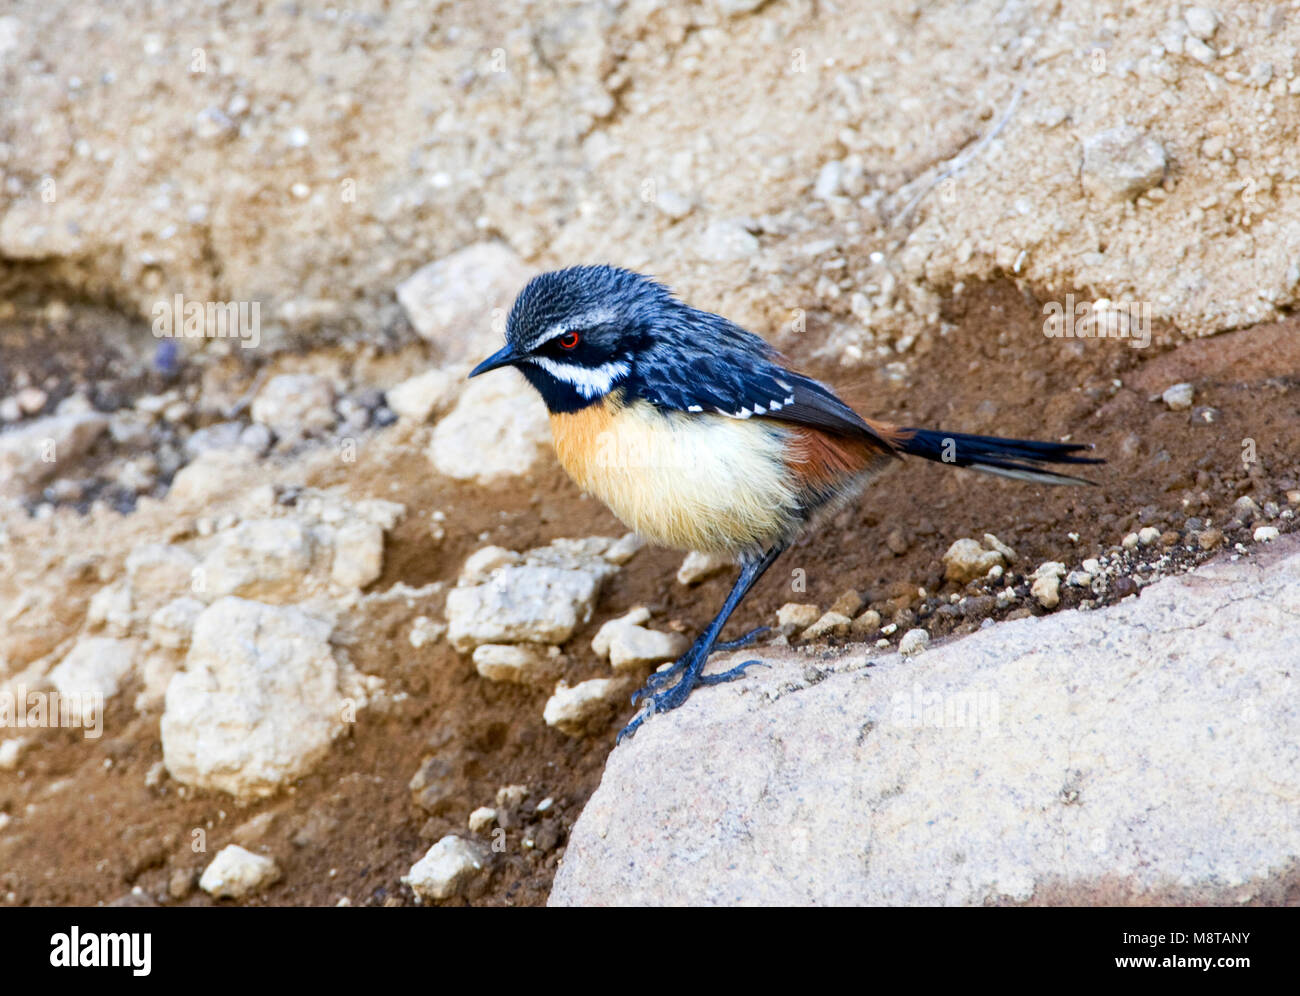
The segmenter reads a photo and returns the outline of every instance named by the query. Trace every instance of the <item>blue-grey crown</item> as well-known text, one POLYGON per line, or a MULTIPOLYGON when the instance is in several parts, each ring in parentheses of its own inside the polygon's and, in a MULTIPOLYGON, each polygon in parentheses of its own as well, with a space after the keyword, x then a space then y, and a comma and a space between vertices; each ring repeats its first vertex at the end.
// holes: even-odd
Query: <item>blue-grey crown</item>
POLYGON ((518 349, 526 351, 562 323, 567 327, 581 329, 600 324, 615 324, 628 331, 662 316, 664 312, 686 307, 675 299, 667 288, 650 278, 632 271, 607 265, 582 265, 541 274, 530 281, 516 298, 507 322, 507 339, 518 349))

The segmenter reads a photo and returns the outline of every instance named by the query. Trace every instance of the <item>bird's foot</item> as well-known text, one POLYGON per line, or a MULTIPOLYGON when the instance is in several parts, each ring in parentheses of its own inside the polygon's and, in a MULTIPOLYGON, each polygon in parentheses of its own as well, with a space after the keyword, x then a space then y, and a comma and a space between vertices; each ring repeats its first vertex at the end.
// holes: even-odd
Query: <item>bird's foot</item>
POLYGON ((698 679, 698 685, 714 685, 733 681, 745 676, 746 669, 752 666, 768 667, 766 663, 756 659, 746 661, 720 673, 707 675, 701 675, 698 679))
POLYGON ((684 704, 695 687, 713 685, 729 682, 744 677, 747 669, 753 666, 769 666, 758 660, 746 661, 718 674, 702 675, 698 672, 703 662, 692 662, 689 653, 668 669, 650 676, 661 680, 653 684, 649 682, 633 696, 633 701, 645 696, 649 696, 645 706, 618 734, 617 744, 632 736, 641 725, 655 714, 672 710, 684 704), (684 671, 684 676, 672 687, 655 692, 674 673, 680 674, 684 671))
MULTIPOLYGON (((693 646, 670 667, 651 673, 643 686, 633 693, 630 701, 634 704, 651 693, 662 688, 685 671, 698 651, 698 646, 693 646)), ((715 644, 710 653, 730 651, 745 648, 770 631, 770 627, 760 626, 731 641, 726 641, 715 644)), ((708 681, 707 684, 716 684, 716 681, 708 681)), ((749 664, 740 666, 742 670, 749 664)))

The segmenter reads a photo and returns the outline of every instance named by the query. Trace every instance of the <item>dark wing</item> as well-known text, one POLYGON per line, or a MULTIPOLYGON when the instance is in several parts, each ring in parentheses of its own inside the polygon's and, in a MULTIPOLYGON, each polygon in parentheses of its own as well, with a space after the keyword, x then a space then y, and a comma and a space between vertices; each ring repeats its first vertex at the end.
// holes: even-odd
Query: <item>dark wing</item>
POLYGON ((853 439, 866 439, 892 451, 898 443, 888 437, 890 427, 868 423, 820 382, 786 369, 776 362, 774 355, 758 355, 752 350, 721 350, 707 354, 690 353, 673 357, 671 361, 640 365, 629 387, 634 395, 664 409, 698 413, 714 413, 738 419, 758 418, 774 420, 853 439))

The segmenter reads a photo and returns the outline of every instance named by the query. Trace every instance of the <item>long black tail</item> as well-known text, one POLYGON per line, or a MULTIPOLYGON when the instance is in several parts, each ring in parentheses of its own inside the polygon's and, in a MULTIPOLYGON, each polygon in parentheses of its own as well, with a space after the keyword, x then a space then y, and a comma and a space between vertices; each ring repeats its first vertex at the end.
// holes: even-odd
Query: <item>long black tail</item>
POLYGON ((902 429, 900 435, 912 434, 901 443, 901 452, 929 460, 1015 479, 1055 485, 1081 485, 1095 482, 1045 469, 1045 464, 1069 464, 1080 465, 1105 463, 1102 459, 1074 455, 1079 451, 1092 449, 1088 444, 1066 444, 966 434, 914 428, 902 429))

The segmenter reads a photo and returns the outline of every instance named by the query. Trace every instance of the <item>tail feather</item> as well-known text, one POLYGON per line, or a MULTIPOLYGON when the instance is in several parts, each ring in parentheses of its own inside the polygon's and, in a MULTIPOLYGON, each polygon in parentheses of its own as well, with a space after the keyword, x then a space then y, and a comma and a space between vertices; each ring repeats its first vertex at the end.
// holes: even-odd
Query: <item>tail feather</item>
POLYGON ((911 428, 901 430, 899 448, 903 453, 942 463, 1015 479, 1054 485, 1083 485, 1095 482, 1047 469, 1046 464, 1087 465, 1105 463, 1102 459, 1075 455, 1080 451, 1093 449, 1090 444, 1069 444, 976 435, 911 428))

